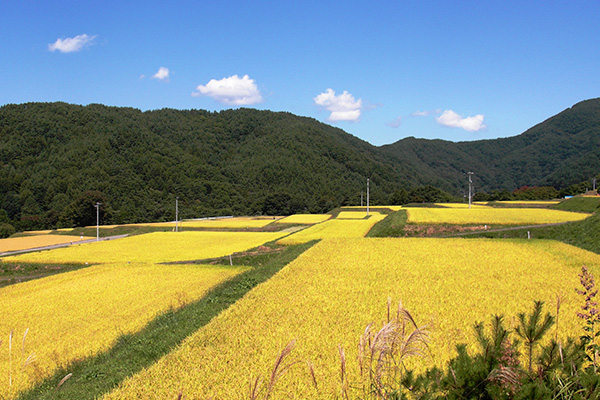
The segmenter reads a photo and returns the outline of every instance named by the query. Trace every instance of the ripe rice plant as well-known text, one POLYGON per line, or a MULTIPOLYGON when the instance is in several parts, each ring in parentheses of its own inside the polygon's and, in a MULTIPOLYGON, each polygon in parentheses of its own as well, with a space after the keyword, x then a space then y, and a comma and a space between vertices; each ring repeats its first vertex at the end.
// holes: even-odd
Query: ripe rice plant
POLYGON ((27 236, 4 239, 0 239, 0 252, 4 252, 18 250, 23 250, 59 244, 74 243, 83 240, 88 240, 93 238, 68 235, 56 235, 42 234, 44 235, 27 236))
POLYGON ((560 200, 514 200, 508 201, 496 201, 496 203, 502 204, 506 204, 533 205, 553 205, 558 204, 562 201, 560 200))
MULTIPOLYGON (((399 205, 393 205, 381 206, 377 205, 379 206, 370 206, 371 211, 372 210, 377 210, 388 209, 392 211, 399 211, 397 210, 403 209, 403 207, 399 205)), ((343 209, 366 209, 366 206, 344 206, 343 209)))
POLYGON ((181 221, 181 228, 228 228, 232 229, 255 228, 262 228, 280 219, 280 217, 261 218, 241 217, 234 218, 223 218, 213 219, 191 220, 181 221))
POLYGON ((600 271, 600 256, 555 241, 493 241, 482 239, 338 239, 323 239, 268 281, 258 286, 239 301, 189 338, 176 350, 148 369, 127 380, 104 399, 175 398, 181 387, 189 398, 247 398, 251 377, 271 375, 273 356, 294 339, 293 359, 304 361, 290 367, 274 388, 269 399, 341 398, 340 357, 339 345, 344 351, 344 376, 360 376, 357 343, 368 323, 383 324, 389 319, 380 309, 387 298, 402 299, 403 303, 430 331, 430 359, 408 359, 406 365, 421 370, 432 363, 441 366, 455 355, 455 344, 468 342, 471 349, 476 349, 472 322, 487 320, 490 314, 504 314, 508 326, 517 326, 518 320, 509 318, 529 306, 534 299, 553 302, 557 294, 562 294, 560 337, 577 336, 580 331, 576 315, 580 301, 573 289, 578 286, 577 273, 583 264, 595 272, 600 271))
POLYGON ((279 244, 296 244, 305 243, 317 239, 338 237, 339 238, 364 237, 375 224, 387 217, 382 214, 373 212, 368 219, 352 220, 335 219, 326 221, 295 233, 278 241, 279 244))
POLYGON ((322 222, 328 220, 332 216, 328 214, 295 214, 278 220, 277 219, 276 223, 304 224, 314 224, 322 222))
MULTIPOLYGON (((0 333, 2 337, 13 330, 18 337, 28 330, 26 352, 35 351, 37 360, 27 368, 13 368, 12 384, 0 378, 0 396, 10 392, 15 393, 28 387, 51 374, 58 368, 72 361, 93 355, 109 348, 121 335, 138 331, 158 314, 172 308, 176 309, 203 296, 211 288, 248 269, 244 267, 228 267, 185 265, 155 265, 134 263, 130 264, 109 264, 90 267, 0 289, 0 333)), ((4 344, 0 350, 0 371, 8 371, 12 361, 4 344)))
POLYGON ((276 232, 195 232, 158 232, 134 236, 116 240, 97 242, 66 248, 8 257, 2 259, 9 262, 54 263, 105 263, 126 261, 156 263, 161 262, 184 261, 220 257, 252 248, 277 239, 287 234, 276 232))
POLYGON ((367 214, 365 210, 365 212, 359 211, 342 211, 338 214, 337 219, 363 219, 367 217, 367 214))
MULTIPOLYGON (((467 203, 435 203, 436 206, 447 208, 469 208, 469 204, 467 203)), ((485 205, 475 204, 471 204, 471 208, 489 208, 489 207, 485 205)))
POLYGON ((590 214, 577 213, 547 209, 521 208, 474 208, 470 209, 460 208, 407 208, 408 216, 408 222, 414 224, 451 224, 466 225, 470 224, 505 225, 545 224, 578 221, 587 218, 590 214))

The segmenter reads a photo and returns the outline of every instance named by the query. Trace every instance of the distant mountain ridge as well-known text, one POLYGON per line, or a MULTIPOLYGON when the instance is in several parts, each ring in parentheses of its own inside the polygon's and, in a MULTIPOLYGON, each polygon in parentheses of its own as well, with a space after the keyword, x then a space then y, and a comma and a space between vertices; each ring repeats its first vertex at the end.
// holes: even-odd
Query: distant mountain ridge
POLYGON ((551 185, 560 188, 587 179, 600 171, 600 98, 579 103, 515 137, 471 142, 454 142, 408 138, 389 145, 376 147, 343 131, 312 119, 282 112, 242 109, 217 112, 167 109, 143 112, 139 110, 94 104, 83 106, 60 103, 32 103, 0 106, 0 220, 46 219, 46 225, 64 220, 77 199, 98 195, 106 204, 107 218, 114 223, 174 219, 174 199, 179 196, 183 216, 266 213, 283 205, 291 212, 302 211, 321 212, 340 205, 360 204, 361 193, 366 196, 366 178, 370 179, 372 203, 386 203, 395 192, 430 184, 459 196, 465 190, 467 172, 473 170, 475 187, 481 190, 512 189, 526 185, 551 185))
POLYGON ((577 104, 529 129, 520 135, 506 138, 466 142, 456 142, 407 138, 380 148, 389 154, 395 162, 409 161, 422 171, 427 171, 428 175, 441 179, 439 186, 454 191, 464 186, 464 173, 470 171, 475 173, 474 180, 477 187, 482 190, 511 189, 527 185, 532 186, 554 186, 559 189, 574 183, 586 180, 600 172, 600 99, 592 99, 577 104))

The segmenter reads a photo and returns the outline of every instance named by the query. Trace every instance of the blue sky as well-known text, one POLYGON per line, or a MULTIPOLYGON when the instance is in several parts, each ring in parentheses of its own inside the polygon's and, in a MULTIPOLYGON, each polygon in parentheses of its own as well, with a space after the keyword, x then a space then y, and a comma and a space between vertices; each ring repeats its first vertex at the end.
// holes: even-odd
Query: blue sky
POLYGON ((61 101, 78 104, 100 103, 113 106, 127 106, 144 110, 165 108, 218 110, 245 107, 289 112, 318 119, 376 145, 388 144, 409 136, 460 141, 514 136, 582 100, 600 97, 600 2, 590 1, 339 1, 165 1, 130 2, 122 1, 5 1, 0 4, 0 104, 61 101))

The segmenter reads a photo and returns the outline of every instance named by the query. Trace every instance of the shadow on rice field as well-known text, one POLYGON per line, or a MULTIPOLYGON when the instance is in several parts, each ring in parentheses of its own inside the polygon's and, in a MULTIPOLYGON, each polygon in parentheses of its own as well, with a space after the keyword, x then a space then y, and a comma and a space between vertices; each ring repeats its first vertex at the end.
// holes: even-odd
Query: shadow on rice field
MULTIPOLYGON (((59 370, 52 376, 31 389, 21 394, 18 399, 96 399, 112 390, 128 377, 149 366, 178 346, 184 339, 205 325, 214 317, 238 300, 259 283, 264 282, 314 244, 315 241, 301 245, 289 246, 280 251, 237 257, 234 264, 254 267, 249 270, 214 288, 203 298, 180 309, 169 311, 157 317, 138 333, 123 335, 110 350, 90 358, 75 362, 59 370), (72 374, 67 380, 60 384, 68 374, 72 374)), ((177 392, 172 397, 176 398, 177 392)))
POLYGON ((18 283, 41 278, 56 274, 75 270, 90 266, 83 264, 46 264, 24 263, 12 263, 0 262, 0 288, 18 283))

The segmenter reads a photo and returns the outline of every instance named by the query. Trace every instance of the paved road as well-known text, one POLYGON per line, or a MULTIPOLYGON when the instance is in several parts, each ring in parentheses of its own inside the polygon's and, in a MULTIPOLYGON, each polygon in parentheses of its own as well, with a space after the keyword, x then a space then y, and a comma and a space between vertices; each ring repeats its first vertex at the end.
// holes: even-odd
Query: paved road
MULTIPOLYGON (((72 245, 76 245, 80 244, 96 242, 97 241, 94 237, 94 239, 85 240, 53 245, 34 248, 19 250, 10 251, 4 252, 0 252, 0 257, 20 254, 29 252, 54 249, 57 248, 68 247, 72 245)), ((102 237, 98 240, 103 241, 123 238, 128 236, 128 234, 122 234, 124 235, 119 235, 104 237, 102 237)))

